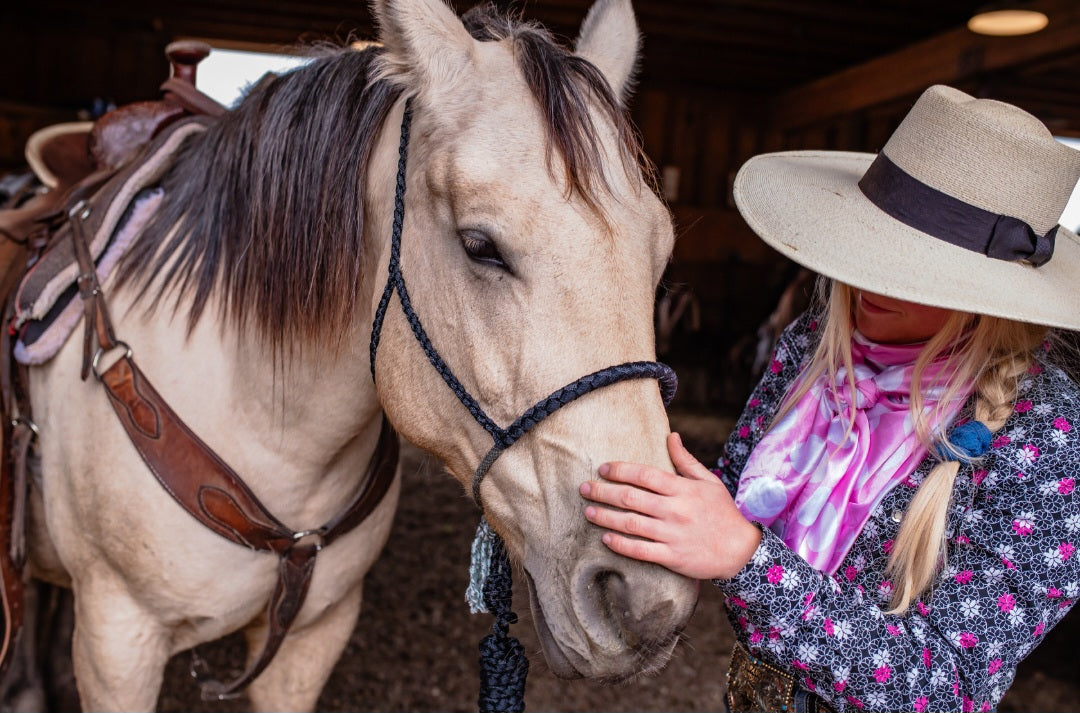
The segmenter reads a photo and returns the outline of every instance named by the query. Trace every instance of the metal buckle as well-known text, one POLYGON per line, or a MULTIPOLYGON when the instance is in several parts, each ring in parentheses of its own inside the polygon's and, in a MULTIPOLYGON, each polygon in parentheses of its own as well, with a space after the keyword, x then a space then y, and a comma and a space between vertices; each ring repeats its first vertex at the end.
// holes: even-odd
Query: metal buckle
POLYGON ((293 533, 292 538, 294 542, 294 546, 299 545, 304 538, 311 537, 315 541, 304 544, 313 544, 316 550, 319 551, 324 547, 324 540, 325 528, 321 528, 299 531, 293 533))
POLYGON ((11 424, 13 428, 22 425, 26 425, 35 437, 40 437, 40 432, 38 426, 31 420, 27 418, 19 416, 11 419, 11 424))
POLYGON ((99 365, 101 357, 106 353, 112 351, 122 348, 125 350, 124 358, 130 359, 133 354, 132 350, 128 344, 122 341, 117 341, 113 347, 107 350, 103 348, 98 349, 93 358, 91 365, 93 374, 98 381, 101 381, 101 375, 99 371, 99 365))

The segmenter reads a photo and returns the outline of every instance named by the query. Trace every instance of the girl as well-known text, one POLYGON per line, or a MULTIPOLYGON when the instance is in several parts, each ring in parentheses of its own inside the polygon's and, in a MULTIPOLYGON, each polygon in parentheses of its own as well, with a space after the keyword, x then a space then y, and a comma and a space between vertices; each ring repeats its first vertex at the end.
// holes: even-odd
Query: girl
POLYGON ((1070 609, 1080 592, 1080 390, 1058 366, 1049 328, 1080 329, 1080 241, 1056 223, 1080 174, 1080 153, 1057 143, 1042 123, 1016 107, 935 85, 921 96, 879 155, 830 152, 792 152, 755 157, 740 170, 734 189, 739 210, 755 232, 781 253, 832 280, 826 304, 789 327, 729 439, 716 476, 685 451, 676 433, 669 436, 668 448, 678 475, 638 464, 609 463, 581 487, 587 519, 606 530, 602 539, 613 551, 711 581, 723 590, 737 641, 727 684, 731 710, 991 711, 1011 684, 1017 665, 1070 609))

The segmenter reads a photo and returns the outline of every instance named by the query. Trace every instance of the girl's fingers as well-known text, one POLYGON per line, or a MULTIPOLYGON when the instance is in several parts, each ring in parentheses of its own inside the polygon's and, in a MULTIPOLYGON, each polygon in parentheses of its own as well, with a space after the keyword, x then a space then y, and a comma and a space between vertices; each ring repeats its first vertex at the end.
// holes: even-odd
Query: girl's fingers
POLYGON ((670 456, 677 472, 686 477, 701 480, 716 480, 716 476, 707 468, 703 465, 684 447, 680 434, 672 433, 668 435, 667 444, 670 456))
POLYGON ((664 540, 664 523, 660 520, 634 512, 619 511, 590 505, 585 508, 585 516, 591 523, 604 528, 635 537, 656 541, 664 540))
POLYGON ((622 462, 603 463, 597 471, 605 480, 630 485, 662 495, 673 495, 677 490, 679 480, 677 476, 651 466, 634 463, 622 462))
POLYGON ((662 497, 652 492, 637 487, 602 480, 600 481, 586 481, 580 486, 579 491, 583 496, 592 501, 604 504, 654 517, 660 515, 663 510, 663 504, 662 497))
POLYGON ((613 551, 617 553, 637 560, 655 563, 664 566, 668 566, 670 558, 670 548, 665 544, 647 540, 642 540, 624 536, 614 532, 606 532, 602 537, 603 543, 613 551))

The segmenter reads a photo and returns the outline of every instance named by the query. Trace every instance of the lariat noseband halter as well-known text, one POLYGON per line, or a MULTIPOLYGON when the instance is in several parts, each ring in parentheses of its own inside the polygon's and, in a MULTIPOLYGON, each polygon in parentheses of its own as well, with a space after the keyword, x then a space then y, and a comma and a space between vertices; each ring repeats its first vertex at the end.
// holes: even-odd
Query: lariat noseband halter
POLYGON ((473 417, 492 437, 493 445, 475 471, 472 482, 472 496, 481 509, 480 488, 483 479, 494 462, 503 452, 544 419, 563 406, 596 389, 629 379, 653 378, 658 380, 663 401, 666 406, 674 396, 677 386, 677 374, 668 366, 659 362, 643 361, 629 362, 605 368, 585 376, 557 390, 528 409, 508 427, 502 429, 487 415, 475 399, 458 380, 433 346, 412 306, 404 281, 400 263, 400 249, 404 212, 407 152, 412 112, 410 98, 406 103, 402 119, 388 278, 373 321, 370 349, 371 372, 374 381, 376 354, 385 313, 393 291, 398 293, 404 314, 429 360, 449 387, 473 417))

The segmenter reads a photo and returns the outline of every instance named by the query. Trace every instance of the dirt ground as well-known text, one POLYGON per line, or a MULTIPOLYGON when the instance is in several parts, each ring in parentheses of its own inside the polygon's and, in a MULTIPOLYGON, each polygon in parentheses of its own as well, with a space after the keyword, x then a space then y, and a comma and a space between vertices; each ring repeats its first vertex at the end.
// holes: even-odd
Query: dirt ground
MULTIPOLYGON (((437 461, 407 445, 403 450, 404 486, 400 508, 387 549, 367 579, 364 610, 350 643, 331 676, 317 707, 322 711, 476 711, 478 685, 478 643, 490 631, 491 615, 470 615, 464 600, 471 539, 479 512, 437 461)), ((703 584, 699 604, 671 663, 657 675, 617 686, 556 679, 546 667, 529 618, 525 588, 515 586, 515 609, 523 619, 510 632, 523 641, 531 662, 525 709, 532 711, 720 711, 732 637, 717 589, 703 584)), ((1077 647, 1080 642, 1080 616, 1074 611, 1023 666, 999 710, 1005 712, 1080 712, 1077 647)), ((203 703, 191 674, 191 655, 184 653, 170 663, 159 704, 161 711, 233 712, 247 710, 247 700, 203 703)), ((671 422, 702 462, 714 461, 731 422, 676 413, 671 422)), ((218 677, 239 672, 244 650, 236 637, 200 647, 200 653, 218 677)))

